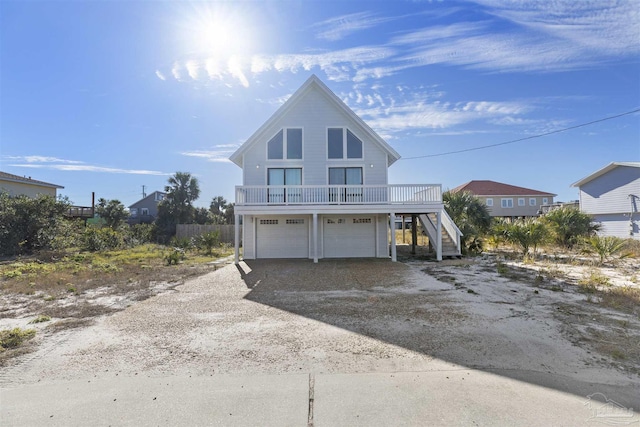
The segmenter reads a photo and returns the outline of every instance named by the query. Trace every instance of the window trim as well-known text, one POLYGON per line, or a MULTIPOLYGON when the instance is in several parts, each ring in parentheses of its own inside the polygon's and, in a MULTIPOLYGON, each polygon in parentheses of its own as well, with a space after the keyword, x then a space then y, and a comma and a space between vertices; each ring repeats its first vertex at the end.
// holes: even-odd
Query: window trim
POLYGON ((363 139, 355 132, 347 126, 327 126, 325 130, 325 148, 326 160, 331 161, 363 161, 365 157, 365 144, 363 139), (329 129, 342 129, 342 157, 336 158, 329 158, 329 129), (361 157, 353 158, 348 157, 348 133, 351 133, 361 144, 361 157))
POLYGON ((294 126, 289 126, 287 127, 282 127, 276 132, 271 135, 266 141, 265 147, 266 153, 266 159, 269 161, 282 161, 291 162, 300 161, 304 160, 304 128, 301 126, 298 127, 294 126), (287 158, 288 150, 288 130, 293 130, 298 128, 301 132, 301 158, 287 158), (282 140, 282 158, 269 158, 269 144, 274 137, 281 132, 283 133, 282 140))
POLYGON ((486 198, 485 201, 485 205, 488 207, 493 207, 493 198, 486 198))
POLYGON ((149 216, 149 208, 144 208, 144 207, 140 209, 140 215, 143 216, 149 216))
POLYGON ((506 209, 511 209, 514 207, 513 198, 501 198, 501 208, 506 209))
POLYGON ((521 207, 527 206, 526 205, 526 199, 524 198, 518 198, 518 206, 521 207))
POLYGON ((549 204, 549 202, 548 198, 544 197, 542 200, 542 204, 545 205, 549 204))
POLYGON ((534 198, 529 198, 529 206, 537 206, 537 200, 534 196, 534 198))

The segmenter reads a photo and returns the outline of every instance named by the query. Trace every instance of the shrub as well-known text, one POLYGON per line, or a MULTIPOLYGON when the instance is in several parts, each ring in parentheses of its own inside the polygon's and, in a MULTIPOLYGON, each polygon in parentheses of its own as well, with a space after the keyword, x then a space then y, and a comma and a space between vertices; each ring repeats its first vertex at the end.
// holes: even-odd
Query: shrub
POLYGON ((548 238, 548 231, 544 223, 535 219, 525 219, 516 221, 507 227, 506 236, 508 241, 521 247, 523 255, 527 255, 532 247, 535 256, 537 247, 545 242, 548 238))
POLYGON ((60 226, 65 222, 64 214, 68 211, 69 202, 65 199, 56 200, 53 196, 42 195, 32 198, 22 195, 14 197, 0 191, 0 255, 15 255, 27 253, 42 249, 50 249, 60 226))
POLYGON ((604 237, 600 236, 592 236, 589 238, 584 240, 584 248, 587 253, 596 253, 599 257, 599 263, 603 264, 607 261, 615 257, 622 258, 626 257, 630 255, 628 252, 623 252, 626 248, 627 242, 623 239, 617 237, 609 236, 604 237))
POLYGON ((198 248, 206 250, 206 252, 209 256, 212 252, 213 248, 220 246, 219 231, 212 231, 203 234, 197 237, 196 242, 198 248))
POLYGON ((567 248, 571 248, 579 241, 581 237, 587 237, 594 234, 600 227, 592 222, 592 217, 588 214, 584 213, 573 207, 562 207, 549 212, 541 218, 549 228, 553 234, 553 240, 556 244, 567 248))
POLYGON ((179 238, 175 236, 171 238, 170 242, 170 246, 172 246, 176 248, 178 248, 184 251, 185 250, 191 249, 194 245, 194 241, 192 239, 185 237, 179 238))
POLYGON ((109 228, 103 228, 87 227, 84 232, 83 237, 83 249, 92 252, 105 250, 116 249, 124 247, 124 236, 121 230, 113 230, 109 228))
POLYGON ((167 265, 171 265, 173 264, 177 265, 178 263, 186 258, 185 252, 179 248, 175 248, 175 249, 167 254, 164 258, 167 263, 167 265))
POLYGON ((4 330, 0 331, 0 352, 8 349, 15 348, 19 346, 25 341, 31 339, 35 336, 36 332, 34 329, 27 329, 15 328, 11 330, 4 330))
POLYGON ((154 237, 156 232, 156 227, 152 224, 136 224, 131 226, 129 230, 129 242, 130 246, 136 246, 141 244, 150 243, 154 241, 154 237))

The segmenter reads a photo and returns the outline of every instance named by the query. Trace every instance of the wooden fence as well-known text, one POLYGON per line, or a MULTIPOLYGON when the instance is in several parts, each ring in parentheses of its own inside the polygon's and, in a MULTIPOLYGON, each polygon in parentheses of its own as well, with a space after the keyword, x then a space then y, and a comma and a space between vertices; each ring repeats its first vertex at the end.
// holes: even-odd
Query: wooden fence
POLYGON ((211 225, 189 224, 178 224, 176 227, 176 238, 190 238, 214 231, 218 231, 219 233, 220 242, 234 244, 234 225, 211 225))

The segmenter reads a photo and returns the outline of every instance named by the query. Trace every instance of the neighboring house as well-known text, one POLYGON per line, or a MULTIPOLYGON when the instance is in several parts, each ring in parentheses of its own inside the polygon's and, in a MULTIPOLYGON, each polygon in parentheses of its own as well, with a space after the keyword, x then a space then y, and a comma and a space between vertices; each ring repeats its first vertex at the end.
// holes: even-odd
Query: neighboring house
POLYGON ((157 191, 155 191, 140 200, 129 206, 130 216, 128 220, 128 224, 150 223, 154 221, 158 213, 158 205, 165 197, 165 193, 157 191))
POLYGON ((543 215, 549 212, 559 209, 564 208, 568 208, 579 209, 579 203, 578 199, 573 201, 565 202, 555 202, 551 204, 542 205, 540 210, 543 215))
POLYGON ((57 196, 57 189, 62 189, 65 187, 47 182, 32 179, 31 177, 24 177, 4 172, 0 172, 0 192, 7 192, 10 196, 25 195, 33 198, 41 194, 49 195, 55 197, 57 196))
POLYGON ((613 162, 571 185, 579 188, 579 196, 580 210, 593 216, 595 222, 601 225, 600 235, 640 239, 640 162, 613 162))
POLYGON ((477 197, 487 206, 491 216, 496 217, 516 218, 521 217, 535 217, 540 215, 541 207, 543 205, 553 204, 553 199, 556 194, 520 187, 488 180, 474 180, 450 190, 452 192, 468 191, 477 197))
POLYGON ((241 225, 244 259, 269 258, 304 258, 317 260, 323 258, 372 257, 396 259, 395 239, 389 239, 391 226, 398 215, 415 215, 429 231, 438 259, 445 255, 460 255, 459 231, 443 210, 441 184, 388 185, 388 168, 400 158, 399 154, 392 148, 313 74, 229 159, 243 169, 243 186, 236 186, 235 219, 235 258, 238 263, 241 225))

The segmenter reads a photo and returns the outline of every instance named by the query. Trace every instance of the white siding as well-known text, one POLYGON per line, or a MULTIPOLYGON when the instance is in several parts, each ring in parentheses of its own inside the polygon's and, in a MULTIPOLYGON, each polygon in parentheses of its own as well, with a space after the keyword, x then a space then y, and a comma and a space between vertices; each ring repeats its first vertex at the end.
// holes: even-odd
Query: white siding
POLYGON ((243 218, 242 242, 243 252, 243 259, 256 259, 255 250, 255 226, 254 222, 256 217, 249 215, 245 215, 243 218))
MULTIPOLYGON (((640 196, 640 168, 624 166, 618 166, 618 167, 580 186, 580 207, 582 211, 591 214, 599 214, 630 213, 632 208, 630 194, 640 196)), ((633 209, 637 212, 639 207, 636 205, 633 209)))
POLYGON ((613 236, 623 238, 629 238, 640 239, 640 232, 639 228, 640 220, 640 214, 635 214, 633 224, 630 220, 629 214, 600 214, 594 216, 594 222, 600 224, 601 229, 597 234, 604 236, 613 236))
POLYGON ((387 185, 387 155, 378 144, 367 138, 367 132, 348 116, 331 104, 324 94, 312 87, 282 118, 274 123, 244 155, 244 185, 267 185, 267 168, 272 167, 303 167, 303 185, 326 185, 328 181, 328 166, 350 166, 363 167, 364 185, 387 185), (303 128, 303 160, 267 160, 266 142, 283 127, 303 128), (348 127, 363 143, 363 159, 335 160, 327 161, 327 127, 348 127))

